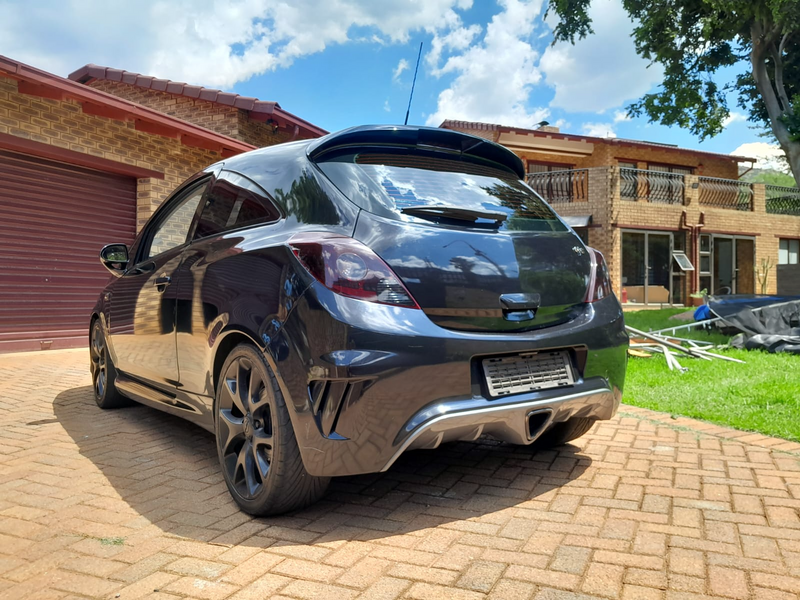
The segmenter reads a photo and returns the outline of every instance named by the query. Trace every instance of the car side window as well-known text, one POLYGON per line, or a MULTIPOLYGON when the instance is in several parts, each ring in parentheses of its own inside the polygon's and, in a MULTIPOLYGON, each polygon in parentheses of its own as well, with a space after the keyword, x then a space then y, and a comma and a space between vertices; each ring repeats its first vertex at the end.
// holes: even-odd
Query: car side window
POLYGON ((223 171, 212 186, 208 194, 193 237, 194 240, 215 235, 231 230, 253 225, 274 222, 280 218, 279 212, 257 185, 244 177, 235 173, 223 171))
POLYGON ((152 258, 185 243, 196 212, 207 187, 204 183, 187 191, 185 195, 177 203, 170 213, 157 224, 152 236, 149 249, 146 258, 152 258))

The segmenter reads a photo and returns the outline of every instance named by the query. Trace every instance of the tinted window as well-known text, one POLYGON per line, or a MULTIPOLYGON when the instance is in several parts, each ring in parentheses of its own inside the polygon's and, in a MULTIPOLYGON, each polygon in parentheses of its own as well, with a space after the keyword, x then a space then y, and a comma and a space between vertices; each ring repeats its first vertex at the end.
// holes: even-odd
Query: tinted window
POLYGON ((512 173, 490 165, 435 157, 417 153, 397 154, 362 153, 341 156, 318 165, 346 196, 365 210, 397 219, 413 221, 418 218, 402 212, 413 207, 444 206, 470 210, 505 214, 506 218, 500 228, 508 230, 566 231, 565 227, 546 203, 512 173))
POLYGON ((174 208, 160 222, 156 227, 152 237, 147 258, 151 258, 176 247, 183 245, 187 240, 188 233, 199 204, 207 185, 204 183, 187 191, 182 199, 176 201, 174 208))
POLYGON ((275 221, 279 218, 278 212, 256 185, 240 175, 224 171, 215 182, 206 198, 205 204, 194 235, 194 239, 216 235, 229 230, 275 221))

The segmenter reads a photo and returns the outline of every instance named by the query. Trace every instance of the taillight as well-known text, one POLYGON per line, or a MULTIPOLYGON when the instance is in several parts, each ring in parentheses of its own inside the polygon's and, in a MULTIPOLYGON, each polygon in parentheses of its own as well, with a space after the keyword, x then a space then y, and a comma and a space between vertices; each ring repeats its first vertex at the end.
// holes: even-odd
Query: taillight
POLYGON ((613 294, 611 282, 603 255, 598 251, 592 248, 588 248, 592 264, 590 279, 585 300, 585 302, 589 303, 601 300, 613 294))
POLYGON ((355 239, 334 234, 320 233, 303 233, 293 236, 288 242, 294 254, 310 274, 327 288, 336 293, 345 296, 382 304, 418 309, 419 307, 408 291, 386 263, 368 247, 355 239))

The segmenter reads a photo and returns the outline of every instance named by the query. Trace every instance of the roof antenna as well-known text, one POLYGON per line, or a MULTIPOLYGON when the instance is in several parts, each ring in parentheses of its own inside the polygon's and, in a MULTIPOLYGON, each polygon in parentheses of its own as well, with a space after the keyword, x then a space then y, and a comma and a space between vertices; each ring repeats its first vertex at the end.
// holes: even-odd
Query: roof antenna
POLYGON ((417 60, 415 70, 408 106, 406 115, 404 125, 407 125, 409 116, 410 109, 414 91, 421 54, 423 43, 424 42, 420 42, 420 46, 417 60))

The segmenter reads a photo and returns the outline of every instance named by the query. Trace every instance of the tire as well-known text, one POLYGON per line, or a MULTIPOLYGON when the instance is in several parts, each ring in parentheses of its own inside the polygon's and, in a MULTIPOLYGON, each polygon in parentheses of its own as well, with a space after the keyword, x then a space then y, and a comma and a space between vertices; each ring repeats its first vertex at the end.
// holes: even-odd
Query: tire
POLYGON ((549 448, 559 446, 576 439, 587 433, 596 422, 596 419, 584 418, 575 417, 567 421, 555 424, 532 443, 535 448, 549 448))
POLYGON ((113 409, 132 405, 132 401, 120 394, 115 385, 117 372, 110 356, 102 326, 99 320, 95 320, 90 330, 90 369, 91 369, 94 398, 98 406, 102 409, 113 409))
POLYGON ((330 478, 312 476, 305 470, 287 408, 274 374, 261 353, 251 345, 241 344, 232 349, 223 366, 217 386, 215 402, 215 428, 219 461, 226 484, 234 500, 244 512, 257 516, 276 515, 305 507, 319 500, 326 491, 330 478))

